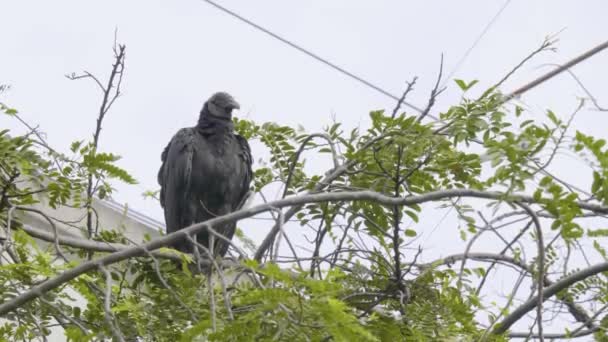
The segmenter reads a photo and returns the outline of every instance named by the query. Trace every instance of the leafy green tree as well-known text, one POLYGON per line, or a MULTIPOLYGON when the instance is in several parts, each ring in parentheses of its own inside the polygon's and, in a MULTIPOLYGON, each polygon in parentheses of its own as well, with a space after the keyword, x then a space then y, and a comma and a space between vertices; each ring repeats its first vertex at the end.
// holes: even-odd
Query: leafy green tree
MULTIPOLYGON (((513 97, 500 91, 504 79, 475 98, 471 94, 477 82, 455 81, 464 93, 461 102, 438 114, 439 120, 428 120, 437 96, 443 91, 436 86, 423 113, 400 113, 400 102, 392 112, 372 111, 368 128, 345 131, 340 123, 333 123, 317 134, 278 124, 235 119, 236 130, 269 154, 256 168, 253 190, 261 195, 280 190, 280 195, 230 214, 185 228, 186 234, 171 234, 144 241, 129 241, 120 230, 94 230, 92 202, 112 194, 111 181, 135 183, 135 179, 115 164, 120 157, 97 149, 102 122, 118 95, 124 67, 125 46, 119 46, 107 85, 91 74, 71 75, 72 79, 88 78, 100 85, 103 99, 92 141, 75 141, 64 154, 49 146, 35 128, 21 136, 11 136, 7 130, 0 131, 0 225, 5 233, 1 248, 0 285, 1 340, 44 340, 56 325, 69 341, 140 341, 501 341, 513 337, 577 337, 593 335, 599 342, 607 340, 608 266, 603 218, 608 212, 608 151, 605 141, 571 129, 573 115, 564 120, 550 110, 541 118, 510 102, 513 97), (222 260, 213 259, 206 246, 197 245, 194 255, 183 254, 165 247, 183 238, 196 245, 193 235, 205 229, 220 239, 213 227, 223 222, 241 220, 256 216, 270 219, 270 230, 262 241, 250 241, 243 221, 232 245, 233 256, 222 260), (456 213, 458 227, 439 227, 459 231, 463 253, 423 262, 425 247, 419 239, 429 225, 424 219, 438 207, 456 213), (83 232, 80 240, 24 225, 18 213, 28 212, 43 216, 53 228, 58 220, 37 209, 33 205, 82 209, 87 219, 72 225, 83 232), (588 161, 589 190, 568 184, 552 166, 561 150, 588 161), (507 273, 512 287, 497 300, 485 291, 507 273), (500 249, 475 253, 472 246, 481 235, 495 237, 500 249), (307 167, 305 154, 326 155, 329 166, 320 172, 307 167), (307 233, 307 248, 296 248, 292 229, 307 233), (561 315, 576 323, 553 330, 549 322, 561 315), (590 262, 582 267, 569 262, 583 256, 590 262)), ((0 103, 1 112, 25 123, 14 108, 0 103)), ((553 46, 547 42, 525 60, 553 46)), ((403 98, 413 89, 415 80, 409 83, 403 98)))

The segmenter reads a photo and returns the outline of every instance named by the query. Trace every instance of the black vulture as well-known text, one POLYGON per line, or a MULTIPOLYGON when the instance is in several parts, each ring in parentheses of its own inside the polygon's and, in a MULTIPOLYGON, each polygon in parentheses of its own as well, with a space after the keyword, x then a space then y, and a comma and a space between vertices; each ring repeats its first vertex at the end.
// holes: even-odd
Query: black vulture
MULTIPOLYGON (((160 194, 160 202, 164 210, 167 233, 172 233, 193 224, 240 209, 248 197, 252 174, 252 158, 249 144, 245 138, 235 133, 232 120, 232 110, 240 108, 232 96, 224 92, 219 92, 210 97, 201 110, 197 125, 193 127, 182 128, 175 134, 161 155, 162 164, 158 173, 158 181, 161 187, 160 194)), ((213 229, 230 240, 233 236, 236 228, 236 222, 213 227, 213 229)), ((214 254, 223 257, 228 249, 228 243, 215 237, 214 254)), ((191 252, 191 242, 183 240, 173 247, 183 252, 191 252)), ((195 237, 199 243, 209 248, 209 233, 203 232, 195 237)))

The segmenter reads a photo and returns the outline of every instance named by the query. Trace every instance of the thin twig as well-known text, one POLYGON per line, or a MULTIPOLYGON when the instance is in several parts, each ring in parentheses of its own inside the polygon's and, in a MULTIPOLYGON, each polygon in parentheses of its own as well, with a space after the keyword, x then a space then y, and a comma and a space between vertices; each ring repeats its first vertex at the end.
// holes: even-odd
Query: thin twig
POLYGON ((197 315, 191 310, 189 306, 184 303, 179 296, 173 289, 165 279, 162 274, 160 269, 160 265, 157 259, 143 246, 144 251, 152 260, 154 265, 154 269, 157 276, 162 285, 166 289, 176 302, 186 310, 190 316, 190 317, 193 322, 198 321, 197 315))
MULTIPOLYGON (((124 71, 125 55, 126 45, 119 45, 117 50, 115 40, 114 55, 115 60, 106 86, 104 87, 98 79, 90 73, 85 71, 84 75, 78 76, 73 74, 67 78, 74 80, 89 78, 93 79, 102 90, 103 94, 102 99, 97 118, 95 131, 93 135, 92 150, 89 152, 93 155, 96 154, 99 142, 103 119, 116 99, 121 95, 120 88, 124 71), (114 80, 118 77, 117 81, 114 80)), ((92 219, 92 198, 95 191, 93 184, 93 175, 89 173, 87 183, 87 201, 86 205, 87 211, 87 228, 90 239, 94 234, 92 219)), ((92 257, 89 254, 89 259, 92 257)))
POLYGON ((89 333, 88 329, 83 326, 81 322, 80 322, 74 318, 73 318, 71 313, 69 314, 64 313, 60 308, 53 303, 47 300, 43 297, 40 297, 39 300, 43 303, 52 308, 56 311, 65 319, 79 328, 84 334, 88 334, 89 333))
POLYGON ((301 154, 308 143, 309 142, 316 137, 325 139, 328 143, 332 154, 332 158, 334 167, 333 169, 337 169, 340 165, 338 155, 333 141, 329 135, 325 133, 314 133, 307 136, 300 144, 300 146, 294 155, 289 168, 287 178, 285 182, 284 190, 282 195, 282 199, 286 197, 288 192, 291 180, 301 154))
MULTIPOLYGON (((212 331, 215 332, 217 328, 216 317, 216 311, 215 296, 213 280, 212 273, 212 268, 209 268, 209 271, 207 275, 208 284, 208 288, 210 301, 210 310, 212 327, 212 331)), ((209 257, 212 258, 214 257, 214 236, 210 234, 209 239, 209 250, 207 250, 209 257)))
POLYGON ((417 80, 417 79, 416 75, 410 82, 406 82, 407 86, 401 97, 397 103, 392 113, 391 117, 393 120, 396 116, 398 111, 403 103, 409 92, 411 92, 417 80))
MULTIPOLYGON (((218 277, 219 277, 223 295, 225 307, 227 311, 230 320, 234 320, 234 316, 232 310, 232 306, 228 291, 227 290, 227 286, 225 278, 223 272, 221 268, 215 260, 210 250, 198 242, 190 236, 188 236, 188 240, 195 246, 195 251, 198 251, 198 247, 199 248, 204 251, 207 256, 211 262, 211 263, 218 273, 218 277)), ((212 272, 209 272, 209 277, 212 277, 212 272)))
POLYGON ((576 115, 583 107, 585 103, 584 100, 580 100, 578 105, 574 111, 570 116, 565 126, 561 130, 560 136, 559 136, 557 142, 556 140, 555 146, 546 162, 533 172, 532 175, 533 176, 540 172, 544 171, 550 164, 555 157, 556 153, 564 139, 568 129, 571 125, 573 120, 576 115))
POLYGON ((125 342, 124 338, 118 326, 115 322, 111 309, 112 285, 112 278, 109 271, 102 265, 98 265, 99 270, 104 274, 106 282, 106 286, 104 300, 104 317, 109 328, 116 339, 120 342, 125 342))
POLYGON ((498 311, 498 315, 494 318, 493 318, 492 322, 488 328, 484 332, 484 333, 480 339, 480 341, 486 341, 486 336, 491 333, 492 329, 495 325, 498 320, 507 312, 511 305, 525 277, 522 271, 520 275, 514 285, 510 295, 508 297, 507 304, 506 302, 502 309, 498 311))
MULTIPOLYGON (((568 69, 566 71, 575 81, 581 88, 589 98, 595 107, 598 111, 607 112, 608 108, 600 106, 597 100, 580 79, 572 70, 568 69)), ((559 68, 563 65, 547 63, 549 64, 544 64, 546 65, 553 66, 559 68)))
MULTIPOLYGON (((317 183, 311 190, 304 194, 314 194, 326 188, 335 180, 347 172, 358 163, 356 160, 352 160, 326 172, 324 178, 317 183)), ((266 236, 258 248, 254 256, 255 261, 260 261, 272 244, 276 236, 279 232, 279 228, 276 224, 266 236)), ((364 150, 374 146, 375 143, 392 135, 405 134, 408 132, 388 132, 365 143, 359 150, 364 150)), ((287 221, 300 210, 302 206, 298 205, 291 208, 285 213, 285 221, 287 221)))
POLYGON ((66 262, 68 262, 68 259, 62 251, 60 247, 58 231, 57 227, 51 218, 47 216, 44 212, 36 209, 18 206, 14 208, 22 211, 32 212, 37 214, 43 217, 49 224, 53 230, 53 243, 56 251, 59 256, 66 262))
POLYGON ((416 121, 420 122, 427 116, 434 105, 437 97, 444 91, 445 91, 446 87, 442 87, 440 90, 440 84, 443 74, 443 70, 444 58, 442 53, 441 56, 439 73, 434 87, 431 92, 427 105, 419 116, 416 121))
POLYGON ((557 41, 554 35, 553 37, 547 37, 542 43, 539 48, 535 50, 526 57, 517 65, 511 70, 500 80, 493 86, 489 89, 497 89, 514 74, 527 62, 535 56, 540 53, 546 51, 555 51, 555 48, 553 47, 557 41))
MULTIPOLYGON (((277 242, 275 247, 275 251, 273 259, 276 259, 281 239, 284 238, 296 261, 299 268, 303 269, 298 257, 296 251, 287 234, 284 232, 282 227, 285 223, 282 210, 281 209, 271 210, 270 213, 275 224, 279 224, 282 233, 278 237, 277 242), (277 212, 279 216, 275 216, 275 212, 277 212)), ((260 195, 264 202, 264 203, 268 203, 266 196, 260 191, 260 195)))
POLYGON ((538 252, 537 259, 538 266, 537 273, 538 299, 537 307, 537 316, 538 332, 540 341, 544 342, 542 321, 543 307, 543 303, 544 299, 543 294, 544 289, 545 267, 545 248, 542 230, 539 219, 535 212, 527 205, 523 203, 514 202, 519 206, 526 211, 532 220, 536 229, 536 236, 538 252))

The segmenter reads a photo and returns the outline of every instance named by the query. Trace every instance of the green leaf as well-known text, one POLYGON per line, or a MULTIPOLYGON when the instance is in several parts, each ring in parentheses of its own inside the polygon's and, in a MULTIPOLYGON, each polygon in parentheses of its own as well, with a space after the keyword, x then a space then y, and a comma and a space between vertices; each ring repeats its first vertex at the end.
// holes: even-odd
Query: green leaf
POLYGON ((74 141, 70 146, 70 150, 74 153, 76 153, 82 145, 83 141, 82 140, 80 141, 74 141))
POLYGON ((8 115, 13 116, 19 113, 18 112, 16 109, 8 108, 3 112, 8 115))
POLYGON ((594 194, 598 193, 603 182, 603 180, 601 176, 598 172, 594 171, 593 174, 593 182, 591 188, 591 192, 594 194))
POLYGON ((211 328, 211 321, 209 320, 202 320, 195 324, 195 325, 188 329, 183 332, 180 338, 180 341, 185 342, 187 342, 194 341, 196 337, 200 336, 201 335, 207 330, 211 328))
POLYGON ((472 81, 468 84, 464 81, 460 79, 455 79, 456 84, 462 89, 460 90, 466 91, 468 90, 476 84, 478 83, 478 80, 474 80, 472 81))
POLYGON ((461 90, 465 91, 467 90, 467 86, 466 82, 460 79, 454 79, 455 83, 459 86, 461 90))
POLYGON ((561 122, 557 117, 553 111, 549 110, 548 109, 547 114, 548 117, 555 125, 559 125, 561 122))
POLYGON ((528 125, 534 122, 534 120, 530 119, 531 120, 526 120, 520 124, 520 128, 523 128, 528 125))
POLYGON ((405 210, 406 215, 408 215, 413 221, 417 223, 419 222, 419 218, 417 214, 414 212, 409 210, 405 210))
POLYGON ((608 229, 598 229, 594 230, 588 230, 588 236, 591 237, 608 237, 608 229))

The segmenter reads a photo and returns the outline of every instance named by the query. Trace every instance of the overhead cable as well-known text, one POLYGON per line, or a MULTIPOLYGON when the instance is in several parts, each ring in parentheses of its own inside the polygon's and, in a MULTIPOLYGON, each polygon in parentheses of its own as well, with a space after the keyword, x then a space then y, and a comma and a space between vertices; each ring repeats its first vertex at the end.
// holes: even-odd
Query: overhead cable
MULTIPOLYGON (((272 37, 309 56, 353 79, 396 101, 400 101, 400 97, 395 95, 372 83, 335 64, 300 46, 247 19, 235 12, 222 6, 211 0, 201 0, 207 3, 243 22, 256 29, 272 37)), ((405 101, 401 101, 402 104, 422 114, 422 109, 412 104, 405 101)))

